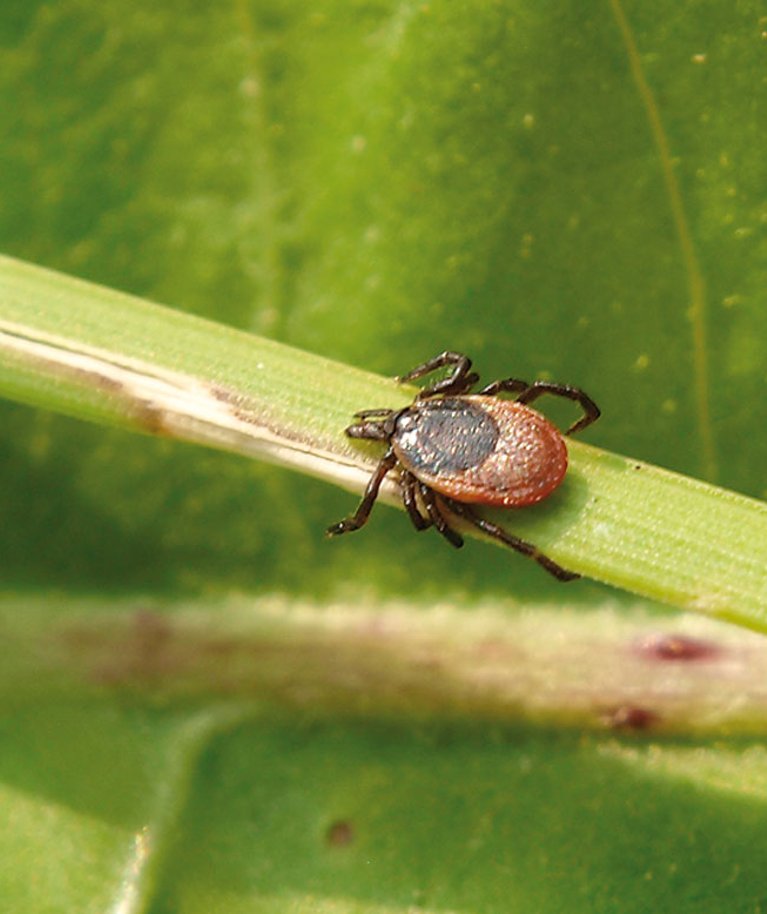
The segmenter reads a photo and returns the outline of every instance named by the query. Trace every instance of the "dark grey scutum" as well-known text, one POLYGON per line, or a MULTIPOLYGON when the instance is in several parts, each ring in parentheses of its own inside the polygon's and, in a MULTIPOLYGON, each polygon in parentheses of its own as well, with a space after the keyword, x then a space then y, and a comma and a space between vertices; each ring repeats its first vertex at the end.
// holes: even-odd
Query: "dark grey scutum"
POLYGON ((416 475, 421 472, 433 475, 454 475, 482 464, 495 448, 499 434, 497 424, 486 411, 463 398, 446 398, 448 399, 423 401, 404 411, 398 418, 392 441, 404 461, 416 475))

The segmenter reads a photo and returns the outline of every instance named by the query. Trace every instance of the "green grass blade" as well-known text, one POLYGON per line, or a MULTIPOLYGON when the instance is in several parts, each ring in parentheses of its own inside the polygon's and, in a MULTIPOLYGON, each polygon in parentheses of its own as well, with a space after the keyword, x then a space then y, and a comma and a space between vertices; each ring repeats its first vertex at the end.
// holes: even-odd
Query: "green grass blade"
MULTIPOLYGON (((342 431, 357 408, 406 405, 413 392, 386 379, 217 324, 7 258, 0 258, 0 393, 17 400, 99 422, 195 442, 277 462, 360 491, 378 454, 376 446, 352 444, 342 431)), ((497 514, 519 535, 536 543, 562 565, 611 584, 666 603, 762 630, 767 629, 767 506, 760 502, 574 441, 570 443, 571 467, 566 483, 545 503, 518 513, 497 514)), ((392 481, 383 496, 394 503, 398 494, 392 481)))

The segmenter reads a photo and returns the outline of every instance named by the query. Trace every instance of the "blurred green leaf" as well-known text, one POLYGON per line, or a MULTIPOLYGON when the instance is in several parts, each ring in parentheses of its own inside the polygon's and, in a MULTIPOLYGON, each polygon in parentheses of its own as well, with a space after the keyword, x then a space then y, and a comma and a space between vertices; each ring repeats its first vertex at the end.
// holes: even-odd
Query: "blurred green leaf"
MULTIPOLYGON (((6 253, 170 304, 389 376, 446 347, 467 350, 485 376, 549 376, 585 387, 605 412, 591 439, 604 447, 764 498, 767 245, 763 10, 756 1, 688 3, 662 10, 635 2, 522 7, 495 0, 419 3, 239 1, 203 9, 170 3, 8 0, 0 13, 0 246, 6 253), (678 191, 684 232, 669 191, 678 191)), ((1 769, 5 816, 0 893, 13 910, 289 911, 531 911, 753 911, 765 906, 763 747, 722 739, 703 744, 659 742, 652 731, 612 740, 487 726, 301 719, 257 720, 254 709, 195 701, 187 716, 126 707, 116 705, 5 707, 1 769)), ((398 599, 412 612, 437 601, 470 613, 477 601, 497 601, 505 612, 562 604, 563 590, 521 560, 474 544, 458 556, 428 536, 415 537, 397 512, 378 512, 366 533, 328 548, 321 531, 350 508, 349 496, 290 473, 184 445, 112 432, 7 404, 3 409, 0 570, 7 595, 89 594, 116 612, 115 594, 140 606, 161 594, 177 612, 188 597, 210 601, 209 622, 216 625, 220 595, 274 596, 319 609, 340 600, 376 612, 398 599)), ((604 588, 583 584, 567 590, 570 611, 620 602, 604 588)))

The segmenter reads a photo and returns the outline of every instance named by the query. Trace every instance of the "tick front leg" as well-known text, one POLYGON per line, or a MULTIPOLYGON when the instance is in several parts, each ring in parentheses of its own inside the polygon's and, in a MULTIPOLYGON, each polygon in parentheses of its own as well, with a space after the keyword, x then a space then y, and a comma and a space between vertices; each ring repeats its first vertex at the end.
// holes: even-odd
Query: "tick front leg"
POLYGON ((414 380, 445 366, 450 365, 454 366, 452 373, 447 377, 423 388, 418 395, 418 399, 422 399, 437 395, 459 395, 467 393, 479 379, 478 373, 470 371, 472 363, 470 359, 463 354, 452 351, 445 351, 413 369, 404 375, 397 377, 398 382, 403 383, 414 380))
POLYGON ((453 512, 483 532, 522 554, 531 558, 558 580, 565 582, 575 580, 581 576, 577 573, 569 571, 555 562, 543 553, 534 545, 510 533, 498 525, 479 516, 467 505, 447 499, 448 508, 453 512))
POLYGON ((528 404, 545 394, 550 394, 572 400, 580 405, 584 413, 583 417, 568 428, 565 434, 571 435, 581 430, 596 421, 601 416, 601 411, 591 398, 581 389, 567 385, 543 381, 536 381, 517 398, 517 402, 528 404))
POLYGON ((377 418, 387 418, 391 416, 394 411, 390 408, 375 408, 371 409, 367 409, 358 411, 354 413, 355 418, 367 419, 376 417, 377 418))
POLYGON ((387 473, 396 465, 397 458, 390 448, 379 463, 367 485, 362 499, 354 515, 328 527, 326 532, 328 536, 334 536, 357 530, 364 526, 368 519, 379 492, 380 487, 387 473))

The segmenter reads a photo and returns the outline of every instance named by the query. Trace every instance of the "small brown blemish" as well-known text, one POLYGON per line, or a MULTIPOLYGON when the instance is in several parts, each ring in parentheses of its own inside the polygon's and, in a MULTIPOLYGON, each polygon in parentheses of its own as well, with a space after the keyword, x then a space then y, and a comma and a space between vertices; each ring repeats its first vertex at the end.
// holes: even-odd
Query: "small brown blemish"
POLYGON ((201 649, 207 654, 217 659, 226 658, 235 654, 237 650, 242 648, 242 642, 231 638, 210 638, 201 645, 201 649))
POLYGON ((642 654, 651 659, 666 661, 688 661, 709 660, 719 656, 721 652, 720 646, 712 642, 684 635, 670 634, 648 639, 642 643, 640 649, 642 654))
POLYGON ((217 384, 208 384, 207 389, 214 399, 224 404, 228 407, 231 414, 242 421, 253 423, 254 421, 252 401, 244 395, 217 384))
POLYGON ((172 634, 172 628, 165 616, 150 609, 139 609, 133 615, 132 624, 134 644, 144 655, 155 655, 164 649, 172 634))
POLYGON ((209 384, 207 388, 212 397, 227 406, 229 414, 245 424, 263 426, 265 422, 264 418, 256 408, 251 399, 227 388, 219 385, 209 384))
POLYGON ((231 405, 239 405, 244 398, 228 388, 221 385, 208 383, 207 387, 209 392, 215 400, 231 405))
POLYGON ((132 400, 130 404, 131 408, 131 417, 141 430, 152 435, 173 437, 174 433, 167 423, 165 410, 156 406, 148 400, 132 400))
POLYGON ((73 372, 76 376, 81 376, 87 378, 89 383, 94 383, 103 390, 113 395, 118 399, 124 401, 127 405, 129 415, 142 431, 155 435, 172 434, 166 426, 164 416, 166 412, 146 398, 138 398, 127 384, 120 379, 95 371, 78 369, 73 372))
POLYGON ((649 709, 631 705, 624 705, 613 709, 606 713, 603 718, 606 725, 613 729, 633 731, 645 731, 655 726, 659 721, 659 714, 649 709))
POLYGON ((330 847, 337 848, 346 847, 352 844, 355 837, 353 825, 349 820, 337 820, 330 825, 327 830, 325 836, 326 844, 330 847))
POLYGON ((110 687, 120 685, 144 683, 163 675, 168 664, 169 649, 173 641, 173 628, 165 616, 150 609, 139 609, 125 619, 124 626, 114 630, 108 638, 102 633, 98 633, 91 647, 92 662, 91 679, 99 685, 110 687))
POLYGON ((121 655, 115 658, 115 669, 120 670, 124 679, 146 680, 162 675, 166 668, 168 660, 168 649, 173 637, 173 631, 168 619, 161 614, 150 609, 139 609, 133 615, 126 633, 126 637, 121 649, 121 655))
POLYGON ((109 393, 126 404, 129 415, 142 431, 157 435, 170 434, 164 423, 164 411, 153 404, 150 400, 143 398, 137 398, 128 385, 118 379, 94 371, 78 370, 73 374, 87 378, 89 383, 94 383, 103 390, 109 393))
POLYGON ((119 394, 124 394, 125 390, 124 384, 119 380, 96 371, 77 369, 71 373, 88 378, 88 383, 95 383, 95 385, 106 391, 119 394))

